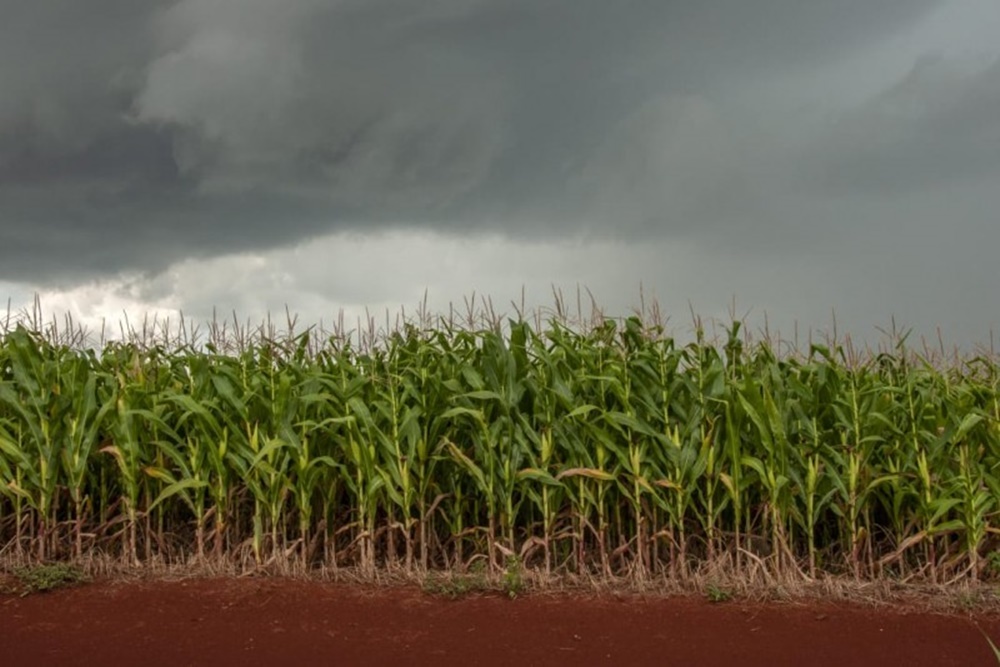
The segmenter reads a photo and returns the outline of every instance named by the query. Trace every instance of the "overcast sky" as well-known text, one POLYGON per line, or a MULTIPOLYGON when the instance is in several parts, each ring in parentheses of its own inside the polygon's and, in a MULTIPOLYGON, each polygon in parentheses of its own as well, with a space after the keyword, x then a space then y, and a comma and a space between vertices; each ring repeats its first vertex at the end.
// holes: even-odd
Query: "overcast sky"
POLYGON ((290 308, 305 322, 415 306, 425 295, 437 311, 474 293, 490 296, 500 311, 525 291, 528 304, 550 304, 553 285, 575 298, 577 284, 590 290, 608 314, 627 314, 643 295, 657 300, 679 330, 689 323, 689 303, 704 317, 725 317, 735 297, 738 314, 789 332, 828 328, 835 312, 839 329, 873 339, 890 322, 959 344, 986 343, 1000 323, 1000 3, 992 0, 183 0, 0 0, 0 292, 20 309, 37 293, 49 312, 69 311, 85 325, 147 313, 204 318, 215 308, 251 319, 290 308))

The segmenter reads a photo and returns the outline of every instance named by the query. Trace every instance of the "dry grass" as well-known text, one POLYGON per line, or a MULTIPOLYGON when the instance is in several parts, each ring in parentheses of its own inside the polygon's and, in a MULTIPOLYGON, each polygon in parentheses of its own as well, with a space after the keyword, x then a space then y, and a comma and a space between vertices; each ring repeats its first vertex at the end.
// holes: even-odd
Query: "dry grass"
MULTIPOLYGON (((836 604, 943 614, 1000 614, 1000 588, 995 583, 969 582, 948 585, 888 580, 858 581, 851 577, 825 575, 816 579, 776 574, 762 567, 739 572, 722 566, 704 567, 681 579, 667 576, 639 578, 567 573, 548 574, 510 562, 505 570, 493 571, 471 564, 460 571, 381 568, 369 573, 357 567, 304 569, 296 562, 257 567, 252 560, 242 563, 208 559, 181 564, 154 561, 138 567, 124 564, 120 559, 97 554, 72 564, 72 568, 92 581, 128 583, 165 580, 189 580, 205 578, 258 578, 291 579, 337 584, 363 589, 419 588, 428 594, 454 598, 480 594, 566 596, 590 596, 620 598, 702 597, 711 602, 743 604, 836 604)), ((13 573, 24 566, 5 559, 0 565, 0 595, 25 593, 24 583, 13 573)))

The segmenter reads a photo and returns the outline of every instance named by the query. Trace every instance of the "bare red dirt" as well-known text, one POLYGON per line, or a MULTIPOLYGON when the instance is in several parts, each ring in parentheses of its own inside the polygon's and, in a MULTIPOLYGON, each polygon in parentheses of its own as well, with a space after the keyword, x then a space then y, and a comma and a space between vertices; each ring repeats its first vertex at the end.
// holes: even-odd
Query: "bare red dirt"
POLYGON ((732 602, 713 604, 698 598, 642 599, 604 597, 529 595, 513 600, 497 595, 450 600, 429 596, 414 588, 375 590, 305 581, 243 578, 238 579, 103 583, 26 597, 0 596, 0 662, 9 665, 140 665, 144 667, 192 665, 557 665, 768 665, 872 665, 997 666, 997 662, 981 631, 1000 640, 1000 617, 947 615, 825 604, 748 604, 732 602))

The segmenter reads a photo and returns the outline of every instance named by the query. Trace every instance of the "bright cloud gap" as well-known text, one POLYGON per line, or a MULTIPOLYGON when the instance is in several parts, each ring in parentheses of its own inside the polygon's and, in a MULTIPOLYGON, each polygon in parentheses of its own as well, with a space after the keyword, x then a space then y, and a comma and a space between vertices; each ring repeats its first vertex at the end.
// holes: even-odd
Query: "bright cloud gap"
MULTIPOLYGON (((913 315, 921 312, 860 311, 837 299, 839 286, 850 278, 849 273, 812 272, 810 279, 789 283, 781 272, 736 284, 705 270, 704 249, 679 243, 572 242, 527 244, 498 237, 473 239, 400 231, 367 239, 341 233, 271 252, 237 254, 203 260, 187 260, 151 276, 135 274, 62 288, 34 289, 44 322, 71 322, 97 338, 118 339, 127 329, 178 327, 182 321, 206 334, 213 321, 220 326, 256 329, 265 322, 282 331, 290 316, 299 330, 315 325, 321 330, 362 332, 390 329, 425 312, 433 319, 450 316, 462 323, 470 310, 491 309, 499 318, 517 317, 519 311, 542 320, 557 313, 559 299, 569 320, 659 313, 671 335, 685 341, 694 334, 693 314, 718 333, 736 317, 758 338, 769 335, 805 345, 812 336, 821 341, 834 333, 848 336, 862 344, 883 342, 889 335, 912 329, 911 345, 987 347, 991 339, 989 320, 978 338, 913 315), (805 302, 795 296, 804 292, 813 298, 805 302)), ((27 285, 10 305, 14 314, 35 314, 36 301, 27 285)), ((709 264, 727 264, 752 276, 752 260, 720 252, 709 264)))

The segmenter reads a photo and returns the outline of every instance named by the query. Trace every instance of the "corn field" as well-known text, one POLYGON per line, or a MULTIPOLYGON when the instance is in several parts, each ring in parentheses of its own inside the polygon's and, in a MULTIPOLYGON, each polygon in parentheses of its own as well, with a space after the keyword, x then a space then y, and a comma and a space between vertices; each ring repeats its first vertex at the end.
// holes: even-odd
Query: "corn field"
POLYGON ((532 571, 614 577, 682 577, 719 563, 738 572, 753 565, 812 579, 827 574, 861 578, 895 577, 940 582, 996 577, 1000 524, 1000 369, 990 353, 943 362, 909 350, 902 340, 887 352, 859 354, 836 341, 779 353, 780 345, 749 340, 735 321, 710 342, 699 325, 691 343, 681 345, 663 329, 634 317, 574 327, 557 317, 542 325, 521 319, 473 326, 406 324, 377 336, 243 333, 227 344, 130 340, 92 349, 17 325, 0 338, 0 548, 4 557, 30 561, 75 560, 99 552, 131 564, 223 561, 262 566, 279 562, 309 568, 352 568, 370 574, 388 567, 418 572, 461 569, 478 560, 498 569, 512 557, 532 571))

